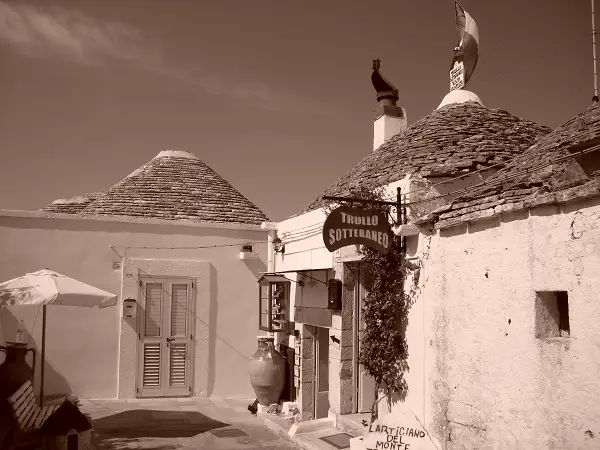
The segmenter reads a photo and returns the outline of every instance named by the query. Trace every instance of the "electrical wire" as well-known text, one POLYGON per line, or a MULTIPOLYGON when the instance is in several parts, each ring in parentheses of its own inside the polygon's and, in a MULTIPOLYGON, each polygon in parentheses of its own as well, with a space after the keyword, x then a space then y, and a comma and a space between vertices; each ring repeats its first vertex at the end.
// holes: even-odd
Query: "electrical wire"
POLYGON ((294 237, 297 235, 305 234, 306 233, 310 233, 318 229, 322 228, 324 222, 320 222, 315 224, 313 226, 300 231, 287 231, 282 233, 282 237, 294 237))
POLYGON ((125 257, 128 250, 132 249, 134 250, 138 249, 153 250, 193 250, 213 248, 217 248, 230 247, 244 245, 263 243, 268 243, 268 241, 245 241, 236 243, 228 244, 221 244, 201 246, 194 246, 172 247, 160 247, 138 246, 129 246, 125 248, 125 257))
POLYGON ((320 223, 308 225, 307 226, 299 227, 290 232, 291 233, 303 230, 312 228, 317 225, 322 225, 323 223, 324 222, 320 222, 320 223))
MULTIPOLYGON (((318 282, 323 284, 327 285, 327 282, 323 282, 323 281, 310 276, 305 274, 304 272, 300 271, 297 272, 302 276, 318 282)), ((325 269, 327 271, 331 269, 325 269)), ((312 273, 312 270, 311 271, 312 273)))

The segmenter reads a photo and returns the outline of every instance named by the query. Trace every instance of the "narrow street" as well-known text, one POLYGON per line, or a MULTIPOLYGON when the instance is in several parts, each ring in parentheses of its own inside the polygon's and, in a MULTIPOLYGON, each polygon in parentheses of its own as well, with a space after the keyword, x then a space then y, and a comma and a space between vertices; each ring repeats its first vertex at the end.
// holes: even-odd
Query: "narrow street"
POLYGON ((256 416, 251 415, 247 408, 249 399, 192 398, 163 400, 155 399, 127 401, 121 400, 81 401, 81 409, 93 417, 93 449, 98 450, 154 449, 168 450, 183 449, 229 450, 244 449, 297 449, 295 445, 269 431, 256 416))

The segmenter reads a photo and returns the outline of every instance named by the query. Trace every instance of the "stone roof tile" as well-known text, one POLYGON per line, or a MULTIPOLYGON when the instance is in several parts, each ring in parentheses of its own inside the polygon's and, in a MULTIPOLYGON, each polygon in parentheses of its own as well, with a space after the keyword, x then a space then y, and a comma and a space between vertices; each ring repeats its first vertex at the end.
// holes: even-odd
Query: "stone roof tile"
POLYGON ((600 151, 575 157, 571 157, 580 151, 600 144, 600 104, 594 104, 585 111, 574 117, 550 133, 542 137, 522 154, 514 158, 495 174, 485 181, 483 185, 456 198, 450 206, 451 216, 444 216, 448 211, 437 211, 416 221, 421 224, 430 221, 436 222, 435 227, 441 229, 489 216, 487 212, 479 215, 471 209, 476 205, 484 203, 493 209, 495 215, 511 211, 543 205, 561 203, 580 198, 586 198, 600 194, 600 151), (486 202, 490 197, 496 200, 486 202))
POLYGON ((98 192, 95 193, 88 193, 83 196, 78 196, 67 199, 58 199, 53 201, 53 202, 39 210, 41 212, 59 213, 68 214, 76 214, 80 212, 104 193, 98 192))
POLYGON ((97 215, 120 216, 169 220, 183 220, 249 224, 258 225, 268 220, 265 214, 255 205, 246 198, 216 172, 191 153, 176 151, 164 151, 115 185, 102 195, 87 204, 76 213, 82 215, 97 215))
POLYGON ((300 212, 303 213, 321 207, 324 203, 322 196, 341 196, 350 194, 353 189, 360 186, 369 189, 381 187, 403 178, 410 173, 418 173, 425 177, 451 177, 500 164, 502 165, 521 153, 539 138, 551 131, 550 128, 514 116, 500 109, 489 109, 475 102, 468 102, 444 106, 411 125, 405 133, 396 135, 367 156, 348 172, 327 188, 325 192, 300 212))

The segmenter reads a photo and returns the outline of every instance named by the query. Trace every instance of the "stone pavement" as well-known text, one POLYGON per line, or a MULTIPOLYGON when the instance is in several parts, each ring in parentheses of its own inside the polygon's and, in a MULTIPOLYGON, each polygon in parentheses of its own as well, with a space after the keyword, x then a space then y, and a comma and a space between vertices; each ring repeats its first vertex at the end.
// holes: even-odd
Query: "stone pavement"
POLYGON ((356 414, 341 416, 337 416, 337 427, 334 419, 328 418, 301 422, 294 426, 289 421, 282 417, 259 412, 259 417, 271 431, 286 438, 303 450, 325 450, 350 449, 350 439, 355 436, 362 436, 365 430, 364 426, 361 424, 362 420, 368 418, 368 414, 356 414))
POLYGON ((81 400, 81 411, 91 415, 93 422, 93 442, 95 450, 155 449, 171 450, 182 449, 211 450, 298 449, 295 445, 267 429, 260 419, 250 414, 247 408, 252 399, 200 398, 170 399, 98 400, 81 400))

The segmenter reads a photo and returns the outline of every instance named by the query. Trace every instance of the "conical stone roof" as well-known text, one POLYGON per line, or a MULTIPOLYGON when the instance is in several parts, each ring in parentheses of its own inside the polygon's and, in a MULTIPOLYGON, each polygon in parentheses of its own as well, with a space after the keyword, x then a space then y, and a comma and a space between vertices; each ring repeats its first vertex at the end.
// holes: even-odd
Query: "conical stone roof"
POLYGON ((480 187, 469 191, 454 200, 452 204, 440 208, 432 214, 422 218, 418 222, 434 221, 439 230, 463 223, 500 214, 506 212, 548 204, 562 203, 571 200, 600 195, 600 151, 576 156, 581 151, 600 144, 600 104, 594 104, 588 109, 540 139, 523 153, 510 161, 506 166, 484 182, 480 187))
POLYGON ((454 103, 440 107, 429 115, 413 124, 403 133, 395 136, 367 156, 347 173, 326 189, 321 196, 304 208, 303 213, 323 206, 322 196, 345 196, 360 187, 370 189, 381 187, 403 178, 408 174, 417 173, 424 177, 453 177, 477 170, 506 163, 520 154, 537 140, 552 130, 548 127, 516 117, 503 110, 486 108, 473 100, 462 103, 454 103))
POLYGON ((179 151, 164 151, 125 178, 76 213, 80 215, 92 215, 121 216, 154 219, 238 223, 259 225, 268 219, 260 209, 246 198, 216 172, 191 153, 179 151))

